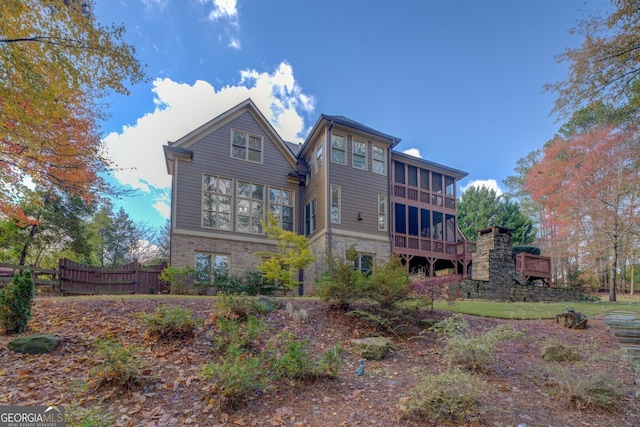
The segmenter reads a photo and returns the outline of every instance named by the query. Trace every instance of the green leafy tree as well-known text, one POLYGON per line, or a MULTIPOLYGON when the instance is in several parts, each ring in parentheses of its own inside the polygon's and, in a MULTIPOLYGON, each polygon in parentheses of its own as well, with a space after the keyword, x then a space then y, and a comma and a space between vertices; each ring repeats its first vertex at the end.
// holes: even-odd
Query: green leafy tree
POLYGON ((100 266, 106 267, 123 265, 133 260, 132 249, 136 244, 137 238, 136 228, 134 223, 122 207, 115 214, 105 205, 94 217, 90 227, 93 234, 92 239, 94 255, 94 263, 100 266))
POLYGON ((20 211, 18 203, 25 188, 23 183, 25 176, 40 187, 60 189, 90 201, 108 186, 100 173, 113 167, 102 149, 99 121, 105 117, 105 105, 99 101, 111 91, 121 94, 128 94, 127 85, 146 80, 142 65, 135 57, 135 49, 124 41, 124 27, 115 25, 105 26, 98 23, 93 12, 94 4, 93 0, 3 0, 0 4, 0 73, 0 178, 0 211, 27 223, 37 222, 20 211))
POLYGON ((291 289, 301 283, 296 278, 299 270, 302 270, 316 259, 309 248, 309 243, 307 238, 294 232, 282 229, 273 215, 269 214, 268 220, 262 224, 269 239, 276 241, 276 250, 272 252, 268 251, 258 252, 257 255, 263 257, 263 262, 258 268, 264 275, 265 279, 272 281, 280 285, 291 289))
POLYGON ((487 227, 496 226, 506 227, 514 230, 512 239, 514 244, 527 245, 535 239, 535 230, 532 220, 521 212, 520 205, 516 202, 497 195, 496 191, 483 186, 479 188, 473 186, 466 189, 464 193, 458 199, 458 225, 467 238, 473 241, 477 240, 477 232, 487 227))

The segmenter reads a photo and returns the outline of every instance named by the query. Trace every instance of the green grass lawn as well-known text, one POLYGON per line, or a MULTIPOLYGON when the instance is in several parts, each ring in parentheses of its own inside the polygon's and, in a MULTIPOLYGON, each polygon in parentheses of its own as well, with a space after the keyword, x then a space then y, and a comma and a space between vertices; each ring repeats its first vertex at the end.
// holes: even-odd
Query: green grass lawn
POLYGON ((616 311, 624 311, 635 312, 640 318, 640 297, 635 298, 623 297, 617 302, 602 301, 598 302, 573 302, 551 303, 517 302, 500 302, 480 300, 471 300, 457 301, 454 305, 450 305, 443 301, 437 301, 433 304, 435 309, 462 313, 472 315, 509 319, 547 319, 552 318, 565 311, 566 306, 571 306, 577 311, 590 316, 616 311))

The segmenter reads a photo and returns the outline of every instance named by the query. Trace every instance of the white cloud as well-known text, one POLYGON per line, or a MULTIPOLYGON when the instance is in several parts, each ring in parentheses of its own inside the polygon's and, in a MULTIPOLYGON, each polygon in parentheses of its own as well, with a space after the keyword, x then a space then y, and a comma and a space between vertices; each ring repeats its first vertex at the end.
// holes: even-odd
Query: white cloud
POLYGON ((422 158, 422 156, 418 148, 410 148, 405 150, 404 149, 403 153, 409 155, 420 158, 422 158))
POLYGON ((209 19, 213 21, 221 19, 227 19, 231 21, 237 20, 238 14, 236 4, 236 0, 212 0, 213 8, 209 15, 209 19))
POLYGON ((479 189, 485 187, 496 192, 496 195, 499 196, 503 194, 502 190, 495 179, 489 179, 485 180, 475 180, 468 183, 465 187, 461 188, 462 192, 466 191, 467 188, 471 187, 475 187, 479 189))
POLYGON ((235 37, 231 37, 228 47, 235 48, 233 49, 239 50, 241 49, 241 45, 240 41, 236 38, 235 37))
MULTIPOLYGON (((241 79, 237 86, 228 85, 217 90, 208 82, 199 80, 192 84, 174 82, 170 78, 156 79, 153 83, 155 110, 144 114, 133 124, 124 126, 121 132, 111 132, 104 140, 108 154, 115 162, 118 168, 113 175, 120 183, 145 192, 167 190, 170 186, 170 177, 166 171, 162 146, 168 142, 176 140, 250 97, 284 140, 302 143, 306 130, 302 113, 312 113, 315 103, 314 97, 305 94, 295 80, 292 67, 283 61, 273 73, 251 70, 240 71, 241 79)), ((161 192, 154 207, 164 216, 168 216, 169 199, 161 192)))

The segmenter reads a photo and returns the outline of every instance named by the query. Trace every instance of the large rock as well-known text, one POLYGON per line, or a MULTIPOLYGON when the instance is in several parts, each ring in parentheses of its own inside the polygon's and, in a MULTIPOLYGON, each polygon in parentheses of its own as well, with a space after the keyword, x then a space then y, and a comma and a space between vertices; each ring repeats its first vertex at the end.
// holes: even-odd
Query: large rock
POLYGON ((389 338, 381 337, 370 337, 368 338, 350 340, 350 351, 368 360, 382 360, 387 355, 392 343, 389 338))
POLYGON ((559 323, 560 319, 563 319, 563 325, 568 328, 581 329, 586 329, 587 325, 587 319, 586 315, 576 311, 571 307, 567 307, 565 312, 556 316, 556 323, 559 323))
POLYGON ((260 304, 264 307, 266 312, 275 312, 281 308, 281 303, 278 299, 268 296, 260 295, 256 297, 256 302, 260 304))
POLYGON ((16 352, 26 354, 43 354, 52 352, 59 346, 62 340, 61 339, 50 334, 37 334, 35 335, 20 337, 15 339, 8 344, 8 348, 16 352))
POLYGON ((543 349, 542 356, 545 360, 550 361, 556 362, 565 361, 578 361, 582 359, 577 348, 575 347, 566 347, 560 344, 561 345, 555 345, 549 346, 543 349))

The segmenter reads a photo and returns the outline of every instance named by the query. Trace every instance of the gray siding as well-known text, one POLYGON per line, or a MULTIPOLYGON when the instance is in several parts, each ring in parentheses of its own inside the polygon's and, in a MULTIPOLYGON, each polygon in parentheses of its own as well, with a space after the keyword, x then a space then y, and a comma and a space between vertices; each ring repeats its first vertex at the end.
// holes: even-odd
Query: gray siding
MULTIPOLYGON (((343 230, 351 232, 363 233, 381 237, 388 236, 388 231, 378 231, 378 194, 387 195, 387 205, 389 201, 389 186, 388 175, 381 175, 372 172, 372 148, 374 141, 358 134, 357 139, 367 143, 367 162, 366 171, 352 167, 353 134, 347 133, 347 165, 330 163, 330 174, 329 185, 339 185, 341 189, 341 220, 339 224, 330 224, 333 230, 343 230), (357 220, 360 213, 362 220, 357 220)), ((375 140, 377 144, 388 148, 388 144, 375 140)), ((387 148, 387 160, 390 152, 387 148)), ((389 214, 387 206, 387 218, 389 214)))
MULTIPOLYGON (((287 174, 295 169, 250 112, 245 112, 234 119, 222 125, 189 147, 194 153, 192 161, 178 160, 176 184, 174 188, 176 205, 174 209, 176 215, 174 219, 174 227, 186 230, 206 232, 211 229, 202 227, 202 174, 210 174, 233 179, 234 191, 232 204, 235 209, 237 180, 249 181, 259 184, 287 189, 294 191, 295 228, 298 226, 298 185, 287 181, 287 174), (230 157, 231 128, 262 136, 263 140, 263 164, 258 164, 230 157)), ((235 229, 235 210, 232 217, 234 231, 235 229)), ((216 232, 227 233, 231 235, 235 233, 216 230, 216 232)), ((265 202, 265 211, 268 211, 268 206, 265 202)), ((249 236, 260 237, 251 233, 249 236)))
MULTIPOLYGON (((321 142, 323 142, 322 135, 313 142, 303 156, 307 162, 314 155, 314 173, 311 181, 307 183, 305 188, 304 203, 305 207, 312 200, 316 199, 316 210, 317 214, 316 229, 309 237, 313 237, 325 232, 326 212, 326 177, 328 160, 327 147, 326 141, 324 144, 324 160, 322 168, 318 170, 315 161, 316 150, 321 142)), ((304 221, 304 211, 301 219, 304 221)), ((304 223, 302 229, 304 233, 304 223)))

